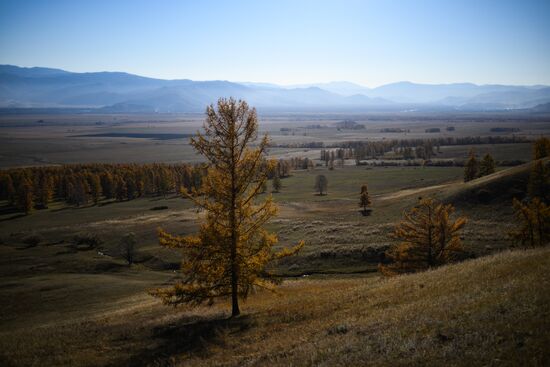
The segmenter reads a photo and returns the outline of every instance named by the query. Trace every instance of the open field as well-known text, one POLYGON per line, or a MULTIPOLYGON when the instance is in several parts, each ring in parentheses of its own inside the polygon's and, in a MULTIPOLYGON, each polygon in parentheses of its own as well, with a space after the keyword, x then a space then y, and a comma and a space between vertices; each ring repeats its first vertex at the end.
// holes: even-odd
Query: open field
MULTIPOLYGON (((291 177, 283 179, 281 192, 272 194, 280 209, 280 215, 270 223, 269 228, 278 234, 280 246, 290 246, 301 239, 306 239, 307 245, 301 253, 281 265, 282 274, 290 275, 317 272, 356 272, 375 270, 380 256, 390 243, 388 236, 404 210, 412 206, 422 196, 442 196, 466 186, 462 181, 462 167, 378 167, 372 168, 346 166, 332 170, 320 168, 312 170, 294 171, 291 177), (365 217, 360 214, 358 204, 359 187, 364 183, 368 183, 372 201, 372 215, 365 217), (323 173, 328 179, 328 195, 318 196, 313 188, 315 177, 323 173)), ((28 216, 6 211, 0 217, 0 238, 5 243, 24 247, 25 238, 38 234, 45 244, 25 251, 37 251, 48 244, 63 248, 70 245, 74 234, 95 233, 104 241, 98 250, 111 259, 121 261, 117 244, 125 233, 134 232, 138 237, 138 259, 155 271, 179 262, 179 255, 159 248, 155 230, 160 226, 179 235, 196 232, 198 215, 189 201, 176 196, 160 197, 147 197, 125 202, 102 201, 99 206, 91 205, 76 207, 55 202, 49 209, 37 210, 28 216), (159 206, 167 206, 166 210, 150 210, 159 206)), ((507 246, 509 241, 505 222, 512 214, 509 203, 493 212, 495 205, 463 209, 459 211, 476 218, 476 226, 467 230, 466 242, 474 253, 485 253, 487 248, 507 246)), ((518 169, 528 173, 528 166, 518 169)))
MULTIPOLYGON (((195 114, 120 115, 0 115, 0 167, 8 167, 78 163, 110 163, 193 162, 200 161, 188 144, 188 138, 166 138, 173 134, 192 134, 201 127, 204 116, 195 114), (136 134, 143 134, 141 138, 135 138, 136 134), (105 136, 84 136, 100 134, 105 136)), ((550 117, 535 115, 465 114, 456 116, 448 115, 383 114, 361 115, 337 114, 286 114, 261 116, 260 133, 269 133, 274 144, 300 144, 312 142, 322 142, 328 145, 355 140, 377 140, 473 136, 516 135, 531 139, 550 133, 550 117), (359 130, 336 129, 335 124, 345 119, 352 119, 367 128, 359 130), (493 133, 489 130, 494 127, 519 128, 518 132, 493 133), (410 131, 401 133, 381 133, 382 128, 402 128, 410 131), (426 133, 425 128, 441 128, 441 133, 426 133), (456 131, 445 131, 446 126, 455 126, 456 131), (311 125, 327 126, 322 128, 307 128, 311 125)), ((319 149, 272 148, 269 153, 274 157, 285 157, 298 156, 319 159, 319 149)), ((496 159, 524 159, 530 156, 530 148, 526 145, 514 147, 498 147, 496 159)), ((445 158, 465 158, 468 149, 458 148, 443 151, 445 158)), ((484 152, 487 148, 479 148, 484 152)))
MULTIPOLYGON (((159 226, 176 235, 195 233, 201 216, 189 202, 176 195, 149 197, 120 202, 104 199, 97 205, 70 206, 60 201, 26 216, 0 202, 0 314, 0 365, 138 366, 143 365, 385 365, 546 365, 550 357, 543 347, 549 340, 548 329, 548 249, 508 252, 516 244, 507 236, 513 222, 512 197, 524 197, 531 165, 498 168, 496 173, 464 184, 462 167, 409 166, 397 167, 355 166, 352 159, 332 170, 320 165, 308 170, 296 170, 282 180, 281 192, 272 194, 280 213, 267 225, 279 238, 278 248, 293 245, 303 238, 307 244, 298 255, 278 262, 272 270, 284 280, 278 294, 255 292, 243 306, 244 316, 230 321, 225 303, 206 308, 176 310, 162 305, 146 292, 177 280, 180 253, 159 247, 156 231, 159 226), (388 237, 405 210, 414 205, 420 197, 433 197, 455 204, 458 214, 470 218, 462 235, 468 261, 429 272, 386 280, 377 273, 377 267, 393 240, 388 237), (120 253, 120 239, 130 231, 137 235, 135 265, 127 266, 120 253), (359 188, 367 182, 372 201, 372 214, 364 217, 359 210, 359 188), (74 235, 96 234, 102 242, 89 248, 74 245, 74 235), (315 177, 321 173, 328 178, 328 195, 318 196, 314 189, 315 177), (27 241, 32 235, 39 239, 38 244, 27 241)), ((171 134, 190 134, 200 126, 200 116, 164 116, 153 124, 150 116, 84 116, 77 117, 58 116, 37 126, 36 117, 2 116, 0 159, 1 167, 89 162, 192 162, 198 159, 184 139, 171 139, 171 134)), ((425 127, 456 125, 458 136, 484 136, 491 126, 518 126, 518 121, 448 121, 428 119, 422 122, 399 119, 387 121, 383 115, 356 121, 366 124, 366 131, 338 131, 334 127, 283 134, 280 128, 337 123, 343 116, 271 116, 262 126, 278 143, 322 141, 327 145, 349 140, 445 136, 448 132, 424 134, 425 127), (411 133, 380 133, 380 126, 400 126, 407 124, 411 133)), ((498 160, 531 160, 531 143, 442 147, 437 158, 464 159, 472 147, 481 155, 489 152, 498 160)), ((319 160, 319 149, 271 148, 272 157, 306 157, 319 160)), ((522 121, 519 135, 533 138, 550 131, 548 121, 522 121)))

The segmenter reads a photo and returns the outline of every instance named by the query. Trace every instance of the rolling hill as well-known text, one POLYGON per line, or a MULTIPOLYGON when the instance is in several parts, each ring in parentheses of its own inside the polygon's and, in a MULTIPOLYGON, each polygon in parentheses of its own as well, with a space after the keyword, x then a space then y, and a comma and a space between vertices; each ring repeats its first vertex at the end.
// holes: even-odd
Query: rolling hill
POLYGON ((430 110, 439 109, 474 111, 520 109, 527 109, 550 102, 550 87, 534 86, 477 85, 469 83, 431 85, 406 82, 394 83, 370 89, 350 82, 336 82, 289 86, 288 87, 265 83, 240 83, 225 81, 164 80, 144 77, 121 72, 74 73, 52 68, 25 68, 9 65, 0 65, 0 108, 89 108, 101 112, 202 112, 206 106, 222 96, 245 99, 252 105, 265 111, 399 111, 413 109, 430 110))
MULTIPOLYGON (((245 305, 245 315, 236 319, 226 319, 224 308, 217 305, 191 311, 163 306, 142 291, 163 279, 156 273, 117 272, 96 276, 65 275, 81 297, 62 297, 66 290, 59 280, 34 285, 48 290, 48 297, 63 299, 47 318, 41 317, 39 304, 25 304, 28 320, 0 332, 0 360, 4 365, 109 366, 159 365, 190 366, 262 366, 317 365, 330 366, 373 365, 379 366, 442 365, 464 366, 479 365, 549 365, 550 355, 547 345, 550 341, 548 308, 550 280, 547 269, 550 265, 550 248, 509 251, 421 273, 386 279, 377 276, 369 277, 289 280, 281 286, 277 295, 258 291, 245 305), (121 290, 125 293, 118 299, 112 296, 121 290)), ((18 289, 12 283, 1 292, 12 297, 18 289)))

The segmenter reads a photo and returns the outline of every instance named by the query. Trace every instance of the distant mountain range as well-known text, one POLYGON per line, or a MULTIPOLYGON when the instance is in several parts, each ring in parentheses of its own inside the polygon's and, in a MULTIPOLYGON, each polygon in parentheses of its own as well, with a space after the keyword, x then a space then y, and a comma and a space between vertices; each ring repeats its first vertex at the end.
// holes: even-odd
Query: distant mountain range
POLYGON ((202 112, 208 104, 215 102, 220 97, 232 97, 246 99, 250 104, 264 111, 375 111, 425 110, 433 109, 475 111, 525 109, 541 112, 547 111, 550 100, 550 87, 540 85, 532 86, 480 85, 468 83, 444 84, 417 84, 409 82, 392 83, 372 89, 348 82, 337 82, 286 86, 264 83, 217 81, 166 80, 143 77, 121 72, 72 73, 63 70, 37 67, 25 68, 8 65, 0 65, 0 108, 7 109, 32 108, 70 108, 93 109, 97 112, 202 112))

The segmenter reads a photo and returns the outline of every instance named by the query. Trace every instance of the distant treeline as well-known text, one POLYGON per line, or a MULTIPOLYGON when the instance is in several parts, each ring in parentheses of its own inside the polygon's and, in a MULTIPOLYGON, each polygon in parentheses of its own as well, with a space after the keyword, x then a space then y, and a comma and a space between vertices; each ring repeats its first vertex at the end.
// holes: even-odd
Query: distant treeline
POLYGON ((404 139, 389 139, 373 141, 353 141, 341 143, 335 148, 322 149, 320 153, 320 160, 325 162, 327 166, 336 159, 355 159, 358 165, 360 161, 367 159, 377 159, 385 156, 385 153, 394 152, 394 159, 414 160, 412 159, 431 160, 440 150, 441 146, 494 144, 525 143, 530 142, 526 138, 510 136, 511 137, 496 137, 489 136, 485 137, 464 137, 434 138, 404 139))
POLYGON ((491 144, 529 143, 531 141, 524 136, 511 136, 476 136, 454 137, 421 138, 411 139, 387 139, 380 141, 350 141, 334 144, 325 144, 319 141, 315 142, 280 144, 272 144, 273 147, 286 148, 308 148, 312 149, 321 148, 353 148, 360 145, 382 143, 390 147, 387 151, 391 151, 395 147, 415 147, 427 144, 434 146, 476 145, 491 144))
POLYGON ((340 144, 340 148, 353 150, 353 157, 358 161, 370 158, 376 158, 393 151, 396 155, 400 156, 404 159, 430 159, 435 155, 434 148, 439 152, 441 146, 473 145, 496 144, 525 143, 530 141, 524 137, 510 136, 506 137, 498 136, 473 137, 449 137, 429 138, 407 139, 389 139, 378 141, 359 141, 345 142, 340 144))
POLYGON ((201 186, 202 178, 206 172, 205 166, 183 164, 78 164, 72 165, 22 168, 11 169, 0 172, 0 200, 7 200, 22 211, 28 212, 34 208, 47 208, 52 201, 64 201, 69 204, 80 206, 91 202, 96 203, 104 199, 115 199, 119 201, 130 200, 144 196, 160 195, 164 196, 170 193, 178 193, 182 189, 190 190, 201 186))
MULTIPOLYGON (((443 159, 443 160, 416 160, 383 160, 363 161, 358 163, 358 165, 365 166, 385 167, 396 166, 418 166, 441 167, 464 167, 466 160, 443 159)), ((503 167, 511 167, 520 165, 526 163, 526 161, 520 160, 507 160, 505 161, 495 161, 496 165, 503 167)))
MULTIPOLYGON (((182 163, 180 164, 80 164, 57 166, 18 168, 0 171, 0 200, 4 200, 18 210, 28 213, 34 209, 45 209, 52 202, 59 201, 78 206, 92 203, 96 204, 103 200, 111 200, 124 201, 146 196, 165 196, 169 194, 178 194, 183 190, 190 191, 201 188, 203 178, 207 173, 207 167, 201 164, 193 165, 182 163)), ((312 167, 312 160, 297 158, 287 160, 279 160, 273 170, 269 172, 269 177, 288 177, 292 169, 300 169, 312 167)))

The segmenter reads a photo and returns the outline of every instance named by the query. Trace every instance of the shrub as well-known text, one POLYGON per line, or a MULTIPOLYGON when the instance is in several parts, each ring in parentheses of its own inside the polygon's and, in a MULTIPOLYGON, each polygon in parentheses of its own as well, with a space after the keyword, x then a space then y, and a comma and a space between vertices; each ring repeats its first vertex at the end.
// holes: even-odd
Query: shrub
POLYGON ((137 242, 136 236, 132 231, 123 237, 120 242, 120 251, 123 258, 127 261, 128 265, 132 265, 134 261, 135 255, 135 246, 137 242))
POLYGON ((86 233, 82 234, 78 234, 73 237, 73 241, 76 246, 81 247, 87 247, 88 249, 92 249, 98 247, 102 242, 102 241, 97 234, 89 233, 86 233))
POLYGON ((550 242, 550 206, 546 205, 540 198, 535 198, 528 202, 521 202, 516 199, 513 200, 513 204, 515 211, 515 215, 517 219, 517 228, 511 231, 510 234, 512 238, 519 240, 524 247, 534 247, 546 245, 550 242))
POLYGON ((338 324, 340 325, 335 325, 328 329, 327 331, 328 335, 342 334, 346 334, 349 330, 349 326, 346 324, 338 324))
POLYGON ((421 199, 417 205, 404 214, 404 220, 397 225, 392 237, 401 240, 399 244, 392 246, 384 256, 392 262, 386 265, 380 264, 379 269, 385 275, 392 275, 423 270, 438 266, 453 261, 463 250, 460 233, 467 221, 466 217, 460 217, 455 220, 450 218, 455 208, 450 204, 441 204, 432 199, 421 199))

